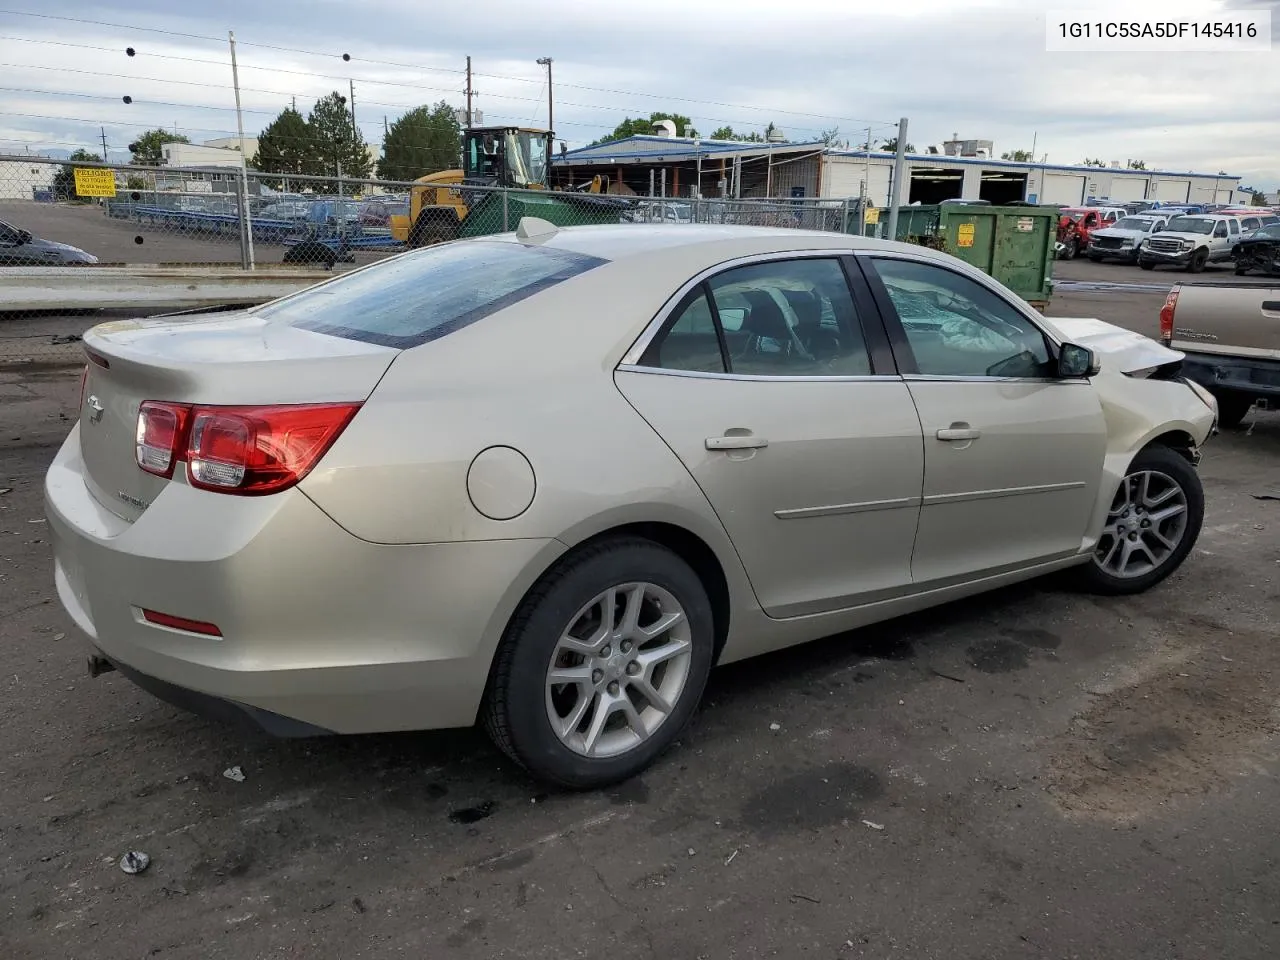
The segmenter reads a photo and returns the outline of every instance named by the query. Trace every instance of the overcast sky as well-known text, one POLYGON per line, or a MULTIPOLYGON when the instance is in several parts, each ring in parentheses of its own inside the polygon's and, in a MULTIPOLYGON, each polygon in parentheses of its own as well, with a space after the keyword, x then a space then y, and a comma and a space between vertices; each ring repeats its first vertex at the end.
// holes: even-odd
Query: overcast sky
POLYGON ((903 115, 910 119, 909 141, 921 149, 958 135, 993 140, 998 153, 1033 146, 1052 163, 1140 158, 1152 169, 1239 174, 1247 184, 1274 191, 1280 183, 1280 43, 1271 53, 1046 53, 1046 14, 1065 7, 1087 20, 1090 10, 1135 19, 1208 18, 1227 6, 1270 8, 1280 22, 1280 0, 846 0, 653 0, 627 4, 582 0, 489 0, 482 4, 379 0, 223 0, 217 3, 132 0, 126 5, 85 0, 0 0, 0 153, 99 146, 102 125, 114 160, 137 133, 155 126, 175 127, 196 142, 236 133, 226 30, 233 29, 238 40, 246 135, 254 135, 295 95, 304 114, 316 97, 354 80, 358 121, 367 139, 379 142, 383 123, 409 107, 444 99, 461 106, 464 57, 471 54, 485 122, 546 123, 546 91, 537 57, 554 57, 556 132, 573 148, 603 135, 625 117, 666 109, 689 115, 703 134, 727 122, 742 131, 774 122, 794 141, 833 127, 857 143, 872 123, 879 141, 903 115), (109 27, 20 15, 18 11, 110 22, 109 27))

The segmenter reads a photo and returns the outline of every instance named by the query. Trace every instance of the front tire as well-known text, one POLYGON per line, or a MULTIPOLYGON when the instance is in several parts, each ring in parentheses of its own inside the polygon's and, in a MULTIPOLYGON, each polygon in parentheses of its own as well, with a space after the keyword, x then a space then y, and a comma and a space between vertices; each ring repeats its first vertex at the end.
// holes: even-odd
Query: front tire
POLYGON ((1075 259, 1079 252, 1080 246, 1079 241, 1074 238, 1067 241, 1064 247, 1061 258, 1068 261, 1075 259))
POLYGON ((1170 448, 1157 445, 1142 450, 1131 463, 1116 492, 1103 530, 1090 563, 1080 569, 1087 589, 1105 595, 1126 595, 1146 591, 1169 576, 1182 564, 1197 540, 1203 520, 1204 497, 1200 477, 1186 458, 1170 448))
POLYGON ((1155 264, 1151 261, 1139 258, 1138 265, 1142 270, 1149 271, 1154 270, 1155 264))
POLYGON ((1192 273, 1199 273, 1204 270, 1209 258, 1209 254, 1207 250, 1200 249, 1194 252, 1187 265, 1187 272, 1192 273))
POLYGON ((714 655, 715 627, 710 601, 699 577, 680 557, 654 542, 635 536, 600 541, 567 557, 530 591, 509 625, 496 656, 483 709, 483 724, 498 747, 537 778, 571 789, 595 788, 625 780, 643 771, 675 741, 692 716, 706 683, 714 655))

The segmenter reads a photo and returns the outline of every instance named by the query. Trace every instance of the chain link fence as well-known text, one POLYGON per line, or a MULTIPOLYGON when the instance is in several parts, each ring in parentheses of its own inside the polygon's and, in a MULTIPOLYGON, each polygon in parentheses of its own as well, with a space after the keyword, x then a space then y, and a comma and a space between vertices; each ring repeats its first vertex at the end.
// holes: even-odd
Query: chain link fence
POLYGON ((512 190, 467 185, 266 174, 234 167, 174 168, 72 163, 40 157, 0 156, 0 364, 78 361, 78 339, 85 329, 108 318, 148 316, 225 305, 256 304, 341 272, 427 244, 514 230, 522 216, 537 216, 563 226, 594 224, 732 224, 874 234, 858 200, 673 198, 595 194, 586 191, 512 190))

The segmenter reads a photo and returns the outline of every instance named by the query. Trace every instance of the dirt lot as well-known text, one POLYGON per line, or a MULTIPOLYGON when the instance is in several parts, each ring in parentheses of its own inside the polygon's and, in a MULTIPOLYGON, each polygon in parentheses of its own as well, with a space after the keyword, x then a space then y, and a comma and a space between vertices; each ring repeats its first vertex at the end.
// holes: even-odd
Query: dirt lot
POLYGON ((548 794, 507 764, 474 731, 285 742, 247 737, 180 713, 114 675, 88 679, 82 645, 54 598, 39 485, 75 411, 74 372, 0 372, 0 717, 5 732, 0 797, 0 958, 33 958, 566 958, 842 958, 1258 960, 1280 956, 1280 780, 1276 706, 1280 690, 1280 500, 1280 454, 1280 415, 1261 413, 1205 450, 1208 515, 1199 547, 1172 581, 1142 598, 1103 600, 1077 594, 1060 580, 1035 583, 716 672, 702 712, 679 747, 644 777, 609 793, 548 794), (129 849, 151 854, 149 871, 129 877, 115 863, 129 849), (238 764, 243 783, 222 776, 238 764))

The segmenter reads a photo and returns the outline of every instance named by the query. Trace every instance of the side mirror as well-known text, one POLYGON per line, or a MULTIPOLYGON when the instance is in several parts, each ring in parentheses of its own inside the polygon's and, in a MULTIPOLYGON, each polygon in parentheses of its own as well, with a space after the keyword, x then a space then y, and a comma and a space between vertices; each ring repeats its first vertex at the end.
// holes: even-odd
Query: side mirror
POLYGON ((1065 379, 1080 379, 1096 376, 1100 370, 1100 363, 1094 353, 1090 349, 1070 343, 1063 343, 1060 348, 1058 359, 1058 375, 1065 379))

